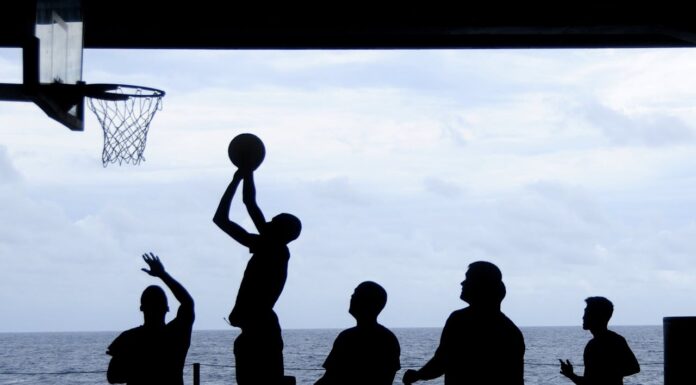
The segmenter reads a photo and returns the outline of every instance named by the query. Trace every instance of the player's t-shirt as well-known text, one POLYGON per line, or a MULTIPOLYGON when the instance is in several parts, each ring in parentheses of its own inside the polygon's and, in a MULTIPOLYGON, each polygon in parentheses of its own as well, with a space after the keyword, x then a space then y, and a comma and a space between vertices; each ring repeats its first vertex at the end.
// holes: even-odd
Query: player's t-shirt
POLYGON ((400 368, 400 348, 398 340, 394 334, 382 325, 377 324, 369 327, 355 327, 345 330, 338 335, 331 351, 323 365, 328 375, 337 380, 336 384, 347 384, 382 385, 391 384, 395 374, 400 368))
POLYGON ((160 329, 141 326, 125 331, 118 336, 108 348, 107 353, 115 359, 122 361, 120 366, 127 372, 125 376, 127 385, 183 385, 183 368, 190 343, 193 320, 193 315, 180 315, 160 329))
POLYGON ((232 325, 243 328, 271 322, 275 317, 272 313, 275 304, 281 294, 287 279, 288 265, 290 254, 286 244, 275 242, 259 235, 250 250, 253 254, 248 263, 241 282, 234 307, 229 318, 232 325))
POLYGON ((500 311, 483 311, 469 307, 453 312, 449 317, 443 329, 440 344, 435 354, 434 359, 444 372, 446 385, 480 385, 484 384, 517 385, 523 385, 525 343, 522 333, 512 321, 500 311))
POLYGON ((584 376, 585 381, 589 384, 596 385, 622 385, 624 376, 630 375, 636 373, 639 369, 639 365, 635 356, 624 338, 613 331, 608 330, 596 336, 587 343, 584 352, 584 363, 585 367, 584 376))

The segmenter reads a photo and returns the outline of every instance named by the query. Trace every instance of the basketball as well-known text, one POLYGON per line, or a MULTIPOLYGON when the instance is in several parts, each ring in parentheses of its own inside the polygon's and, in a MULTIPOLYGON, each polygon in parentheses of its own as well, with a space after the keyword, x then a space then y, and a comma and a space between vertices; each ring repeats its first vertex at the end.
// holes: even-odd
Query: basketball
POLYGON ((253 171, 257 169, 263 161, 265 156, 265 148, 261 139, 254 135, 249 133, 243 133, 232 139, 228 148, 228 155, 233 164, 241 170, 248 171, 253 171))

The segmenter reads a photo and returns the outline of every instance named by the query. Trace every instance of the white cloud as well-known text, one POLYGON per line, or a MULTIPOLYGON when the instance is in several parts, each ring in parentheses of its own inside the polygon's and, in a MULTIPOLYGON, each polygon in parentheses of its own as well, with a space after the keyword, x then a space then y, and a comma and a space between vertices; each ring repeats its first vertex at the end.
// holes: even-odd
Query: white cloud
POLYGON ((636 145, 653 146, 682 145, 692 143, 694 135, 693 129, 678 117, 656 113, 643 114, 635 116, 631 116, 600 105, 586 105, 580 113, 592 124, 598 127, 601 132, 607 137, 612 144, 621 145, 636 145))
POLYGON ((0 145, 0 184, 4 184, 11 183, 17 181, 21 178, 20 173, 16 169, 12 163, 8 155, 6 146, 0 145))
POLYGON ((455 183, 450 182, 442 180, 438 178, 433 177, 429 177, 424 180, 424 185, 427 191, 431 192, 435 194, 440 195, 447 198, 455 198, 460 196, 463 192, 462 188, 455 183))

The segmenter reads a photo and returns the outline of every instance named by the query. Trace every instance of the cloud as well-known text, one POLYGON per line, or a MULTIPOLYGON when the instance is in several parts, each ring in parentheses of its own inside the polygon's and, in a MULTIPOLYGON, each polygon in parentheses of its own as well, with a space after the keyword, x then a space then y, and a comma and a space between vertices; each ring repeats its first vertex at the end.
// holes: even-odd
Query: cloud
POLYGON ((594 104, 586 105, 580 109, 580 113, 590 123, 598 128, 613 145, 634 145, 654 147, 677 145, 681 145, 693 142, 694 136, 693 129, 678 117, 656 113, 638 115, 623 113, 595 102, 594 104))
POLYGON ((368 195, 356 189, 348 178, 344 177, 337 177, 324 181, 314 182, 312 189, 317 197, 323 199, 327 199, 330 201, 341 204, 346 204, 352 206, 357 205, 362 206, 369 205, 371 200, 370 200, 368 195))
POLYGON ((448 198, 455 198, 461 195, 463 191, 461 187, 460 187, 455 183, 448 182, 435 177, 429 177, 425 178, 423 182, 426 190, 435 194, 448 198))
POLYGON ((7 150, 6 146, 0 145, 0 184, 12 183, 21 180, 21 176, 14 166, 11 160, 7 150))

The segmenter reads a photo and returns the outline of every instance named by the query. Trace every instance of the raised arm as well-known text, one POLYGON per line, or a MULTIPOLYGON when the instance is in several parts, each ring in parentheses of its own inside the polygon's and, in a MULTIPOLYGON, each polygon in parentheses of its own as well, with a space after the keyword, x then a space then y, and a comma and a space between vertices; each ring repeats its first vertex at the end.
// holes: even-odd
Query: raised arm
POLYGON ((150 275, 161 279, 169 289, 180 304, 177 314, 177 318, 184 317, 193 321, 194 315, 194 303, 193 299, 184 287, 166 272, 158 257, 152 253, 142 255, 143 259, 149 267, 149 270, 145 268, 140 269, 150 275))
POLYGON ((265 218, 256 201, 256 191, 252 172, 250 172, 244 176, 243 197, 243 201, 252 220, 260 234, 263 230, 264 226, 266 222, 265 218))
POLYGON ((247 247, 251 246, 252 237, 249 233, 236 223, 229 219, 229 214, 233 197, 242 179, 241 173, 238 170, 234 175, 233 179, 228 186, 223 195, 214 216, 213 221, 218 227, 238 242, 247 247))

